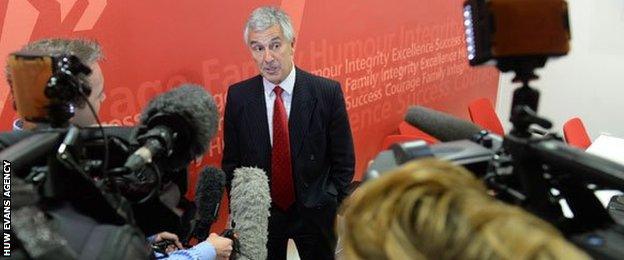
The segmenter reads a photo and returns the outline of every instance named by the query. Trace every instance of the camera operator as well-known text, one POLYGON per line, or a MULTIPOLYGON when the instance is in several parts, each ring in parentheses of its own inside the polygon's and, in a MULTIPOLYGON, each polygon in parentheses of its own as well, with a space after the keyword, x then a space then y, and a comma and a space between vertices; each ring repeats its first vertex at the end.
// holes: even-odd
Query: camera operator
MULTIPOLYGON (((98 122, 96 116, 105 97, 104 84, 104 77, 99 64, 103 58, 101 46, 93 41, 82 39, 66 39, 57 38, 53 39, 44 39, 32 42, 23 47, 20 51, 33 52, 49 55, 55 55, 70 54, 75 56, 92 70, 88 76, 78 74, 91 90, 87 100, 79 96, 70 101, 76 109, 74 115, 68 122, 80 127, 95 126, 98 122), (87 101, 90 103, 94 112, 87 106, 87 101)), ((163 241, 168 249, 163 254, 156 252, 156 257, 172 259, 228 259, 232 251, 232 240, 213 233, 204 241, 189 249, 183 249, 177 235, 167 232, 161 232, 146 239, 152 245, 163 241)), ((32 122, 19 118, 14 123, 14 130, 35 130, 49 127, 48 123, 32 122)), ((176 186, 171 193, 179 194, 185 192, 185 185, 182 190, 176 185, 167 185, 165 190, 170 191, 172 186, 176 186)), ((13 94, 12 77, 7 65, 5 73, 13 94)), ((181 180, 171 180, 176 183, 186 183, 186 173, 181 180)), ((175 202, 170 205, 175 207, 181 199, 178 197, 175 202)))
MULTIPOLYGON (((99 44, 92 41, 81 39, 63 39, 58 38, 54 39, 44 39, 32 42, 24 46, 20 51, 32 51, 52 55, 63 54, 70 53, 78 58, 92 70, 91 74, 87 76, 80 74, 76 77, 86 77, 84 79, 92 90, 88 98, 88 102, 93 106, 95 113, 99 112, 100 106, 106 97, 104 89, 104 77, 100 65, 103 58, 103 54, 99 44)), ((78 97, 72 102, 76 108, 75 115, 69 120, 73 124, 81 127, 94 126, 97 122, 82 97, 78 97)), ((18 119, 13 123, 14 130, 18 130, 33 129, 48 126, 46 124, 30 122, 23 119, 18 119)), ((12 80, 7 66, 5 73, 9 85, 12 89, 12 80)))

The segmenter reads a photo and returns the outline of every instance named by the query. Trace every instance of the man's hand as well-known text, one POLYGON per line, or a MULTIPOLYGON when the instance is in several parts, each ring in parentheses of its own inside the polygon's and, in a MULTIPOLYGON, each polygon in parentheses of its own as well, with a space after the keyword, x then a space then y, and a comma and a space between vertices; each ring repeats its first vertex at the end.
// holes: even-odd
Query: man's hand
POLYGON ((166 253, 170 253, 178 249, 182 249, 184 248, 179 240, 178 236, 175 234, 167 232, 162 232, 157 234, 154 240, 154 242, 159 242, 165 240, 167 240, 172 241, 176 248, 175 249, 173 246, 169 246, 165 249, 166 253))
POLYGON ((220 236, 215 233, 211 233, 207 239, 208 242, 214 246, 216 252, 217 258, 218 259, 222 259, 224 260, 229 259, 231 252, 232 254, 233 246, 233 242, 231 239, 223 237, 220 236))

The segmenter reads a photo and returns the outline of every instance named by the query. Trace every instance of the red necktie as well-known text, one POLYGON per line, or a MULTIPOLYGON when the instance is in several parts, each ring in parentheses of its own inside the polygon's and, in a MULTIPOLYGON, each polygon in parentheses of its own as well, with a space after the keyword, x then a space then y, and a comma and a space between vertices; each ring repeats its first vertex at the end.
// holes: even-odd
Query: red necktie
POLYGON ((275 92, 276 96, 274 104, 273 119, 273 141, 271 165, 272 169, 271 184, 271 193, 273 202, 281 209, 285 211, 294 203, 294 190, 293 177, 289 137, 288 123, 288 119, 281 95, 283 91, 282 87, 276 86, 273 91, 275 92))

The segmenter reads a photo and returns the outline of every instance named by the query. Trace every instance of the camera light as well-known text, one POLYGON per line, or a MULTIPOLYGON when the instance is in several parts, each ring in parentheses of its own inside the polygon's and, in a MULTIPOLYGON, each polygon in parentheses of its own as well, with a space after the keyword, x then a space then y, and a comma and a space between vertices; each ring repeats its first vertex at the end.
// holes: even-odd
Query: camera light
POLYGON ((472 19, 472 10, 471 5, 466 5, 464 6, 464 10, 463 14, 466 19, 472 19))
POLYGON ((475 36, 474 34, 472 16, 472 9, 471 5, 468 4, 464 6, 463 11, 465 32, 467 52, 468 58, 469 60, 473 60, 476 56, 475 36))

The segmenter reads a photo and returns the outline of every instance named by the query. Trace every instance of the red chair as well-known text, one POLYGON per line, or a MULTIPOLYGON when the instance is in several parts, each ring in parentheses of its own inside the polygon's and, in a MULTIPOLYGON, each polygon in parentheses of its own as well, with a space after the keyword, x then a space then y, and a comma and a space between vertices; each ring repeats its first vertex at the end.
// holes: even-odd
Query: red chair
POLYGON ((495 134, 500 135, 504 135, 504 131, 501 122, 492 105, 490 101, 486 98, 482 98, 476 100, 469 104, 468 108, 469 112, 472 122, 484 128, 495 134))
POLYGON ((415 138, 416 139, 420 139, 425 141, 429 144, 433 144, 439 142, 439 140, 415 127, 404 121, 402 121, 399 125, 399 132, 401 136, 411 136, 415 138))
POLYGON ((563 129, 565 141, 570 145, 582 149, 587 149, 592 143, 590 138, 583 123, 580 118, 577 117, 570 119, 564 124, 563 129))

